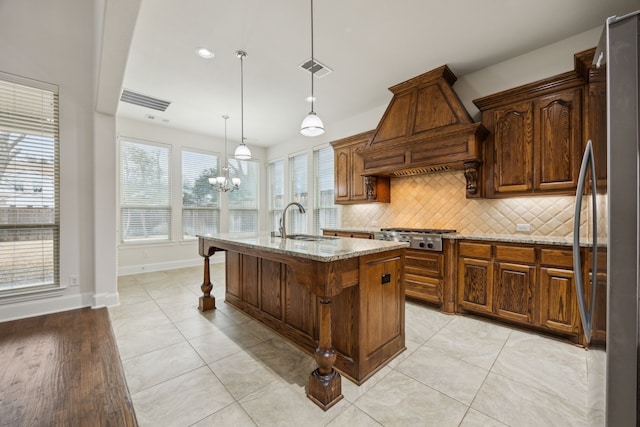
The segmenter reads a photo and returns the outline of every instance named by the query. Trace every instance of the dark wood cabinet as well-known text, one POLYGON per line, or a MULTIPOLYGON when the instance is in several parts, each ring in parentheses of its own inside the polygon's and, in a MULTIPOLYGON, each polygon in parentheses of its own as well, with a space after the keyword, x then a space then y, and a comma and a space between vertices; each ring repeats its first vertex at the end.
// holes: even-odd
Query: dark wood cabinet
POLYGON ((417 249, 406 249, 405 254, 405 293, 407 297, 438 305, 442 305, 443 301, 444 259, 443 253, 439 252, 433 252, 417 249))
POLYGON ((564 333, 575 334, 579 333, 580 322, 575 289, 575 281, 573 267, 573 254, 572 250, 543 248, 540 257, 540 308, 540 325, 551 330, 564 333))
POLYGON ((494 286, 495 290, 494 311, 500 317, 516 322, 530 324, 535 324, 535 311, 536 307, 535 298, 535 266, 500 262, 495 264, 495 281, 494 286))
POLYGON ((534 191, 548 192, 563 191, 575 192, 578 178, 582 154, 583 141, 582 132, 582 88, 576 88, 539 98, 534 103, 534 121, 537 125, 536 133, 534 139, 534 191))
POLYGON ((484 196, 488 198, 540 195, 564 195, 575 194, 582 155, 588 139, 592 139, 595 153, 598 157, 598 187, 606 188, 606 88, 603 82, 604 71, 598 71, 591 65, 594 49, 575 54, 575 70, 482 98, 473 101, 482 112, 482 123, 490 132, 485 142, 484 185, 484 196))
POLYGON ((358 153, 367 143, 373 135, 374 131, 370 131, 332 142, 331 144, 334 150, 335 191, 334 198, 336 204, 353 204, 373 202, 390 203, 390 182, 388 177, 363 177, 364 165, 364 160, 358 153))
MULTIPOLYGON (((470 312, 564 336, 578 343, 584 343, 576 296, 572 250, 562 246, 476 241, 459 241, 457 265, 458 285, 457 312, 470 312)), ((606 301, 606 274, 599 271, 597 280, 596 307, 592 337, 595 342, 601 343, 605 341, 606 301)), ((586 247, 581 249, 580 253, 586 273, 588 269, 585 263, 589 251, 586 247)), ((599 263, 603 271, 606 267, 606 255, 599 254, 599 263)), ((590 282, 584 291, 588 294, 590 282)))
POLYGON ((577 308, 574 289, 575 285, 574 274, 573 270, 546 267, 542 267, 540 271, 541 313, 541 317, 540 322, 542 326, 555 331, 571 333, 576 333, 578 330, 577 308))
POLYGON ((493 168, 493 187, 487 194, 495 193, 502 194, 517 192, 527 192, 533 189, 533 110, 532 103, 523 103, 498 109, 492 113, 491 121, 494 129, 492 149, 488 157, 493 168))
POLYGON ((460 242, 459 247, 458 270, 458 307, 471 311, 483 314, 484 313, 488 314, 493 312, 493 275, 494 269, 491 257, 491 245, 489 244, 466 242, 460 242))

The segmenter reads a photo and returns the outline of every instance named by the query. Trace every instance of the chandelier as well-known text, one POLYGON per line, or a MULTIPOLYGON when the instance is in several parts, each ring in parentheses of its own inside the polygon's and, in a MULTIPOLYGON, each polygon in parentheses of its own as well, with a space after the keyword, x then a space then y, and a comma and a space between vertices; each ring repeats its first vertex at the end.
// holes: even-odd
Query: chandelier
POLYGON ((225 120, 225 135, 224 140, 225 150, 225 164, 222 169, 222 175, 217 177, 211 177, 208 179, 210 184, 219 192, 232 192, 238 190, 241 183, 240 178, 235 177, 230 179, 230 166, 228 162, 227 145, 227 121, 229 118, 228 114, 221 117, 225 120))

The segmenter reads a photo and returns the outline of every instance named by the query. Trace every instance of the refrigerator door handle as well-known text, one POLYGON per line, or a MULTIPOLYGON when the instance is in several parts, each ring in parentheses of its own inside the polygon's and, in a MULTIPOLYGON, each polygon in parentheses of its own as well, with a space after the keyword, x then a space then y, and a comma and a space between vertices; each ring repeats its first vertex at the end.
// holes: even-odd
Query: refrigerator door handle
POLYGON ((588 140, 583 157, 579 175, 576 193, 576 198, 573 233, 573 263, 576 293, 579 311, 585 337, 587 345, 590 343, 593 318, 595 311, 595 302, 597 271, 597 220, 595 166, 593 154, 592 141, 588 140), (586 175, 590 165, 590 172, 592 203, 592 231, 593 239, 591 277, 592 275, 592 282, 590 288, 590 300, 587 302, 584 290, 584 280, 582 272, 582 264, 580 256, 580 230, 582 203, 582 196, 584 192, 586 175))

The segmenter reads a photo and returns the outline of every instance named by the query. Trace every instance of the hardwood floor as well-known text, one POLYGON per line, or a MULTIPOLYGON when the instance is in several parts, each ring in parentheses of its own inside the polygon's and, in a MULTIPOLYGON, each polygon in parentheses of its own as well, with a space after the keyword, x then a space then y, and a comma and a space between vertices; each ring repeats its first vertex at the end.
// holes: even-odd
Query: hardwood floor
POLYGON ((8 322, 0 323, 0 426, 138 426, 110 323, 107 309, 94 309, 87 308, 8 322))

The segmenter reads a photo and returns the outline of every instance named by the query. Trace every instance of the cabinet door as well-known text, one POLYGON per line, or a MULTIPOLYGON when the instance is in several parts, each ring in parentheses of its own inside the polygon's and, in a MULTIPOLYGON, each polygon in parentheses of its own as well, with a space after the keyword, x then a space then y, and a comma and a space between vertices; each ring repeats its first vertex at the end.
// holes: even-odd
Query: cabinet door
POLYGON ((494 305, 496 314, 503 318, 522 323, 531 324, 535 324, 535 266, 507 263, 497 263, 495 266, 496 271, 495 284, 495 296, 494 305))
POLYGON ((535 115, 534 119, 536 126, 534 163, 535 167, 534 180, 534 190, 546 191, 575 189, 579 173, 582 148, 581 123, 582 119, 582 89, 574 89, 541 98, 535 101, 535 115))
POLYGON ((404 297, 402 282, 402 261, 400 257, 380 260, 376 255, 369 257, 363 257, 360 262, 360 290, 364 311, 361 315, 367 322, 368 326, 364 334, 364 346, 360 348, 364 353, 365 357, 369 358, 374 352, 378 351, 386 344, 395 338, 403 334, 403 317, 404 297))
POLYGON ((494 111, 494 118, 493 153, 494 189, 495 193, 523 192, 533 190, 533 169, 532 165, 533 155, 533 140, 534 136, 532 103, 523 103, 494 111))
POLYGON ((367 201, 367 194, 365 182, 365 178, 361 175, 364 170, 364 160, 360 155, 356 153, 357 149, 365 145, 364 143, 350 147, 351 166, 351 172, 350 176, 351 182, 351 201, 367 201))
POLYGON ((553 330, 566 333, 577 333, 579 329, 579 316, 574 288, 574 275, 573 270, 542 267, 540 270, 540 288, 541 294, 540 321, 541 325, 553 330))
POLYGON ((350 197, 350 192, 349 188, 350 184, 350 176, 351 170, 350 165, 351 151, 349 146, 335 149, 334 154, 335 166, 334 164, 335 176, 334 178, 335 182, 335 196, 334 196, 336 203, 340 202, 349 201, 350 197))
POLYGON ((464 309, 481 313, 492 313, 493 266, 492 261, 472 258, 460 258, 458 261, 458 305, 464 309))
POLYGON ((607 183, 607 137, 606 104, 606 67, 602 66, 600 69, 590 69, 590 82, 588 86, 586 99, 585 112, 586 125, 584 127, 585 134, 582 141, 592 140, 594 152, 594 158, 596 159, 597 191, 602 192, 606 191, 607 183))

